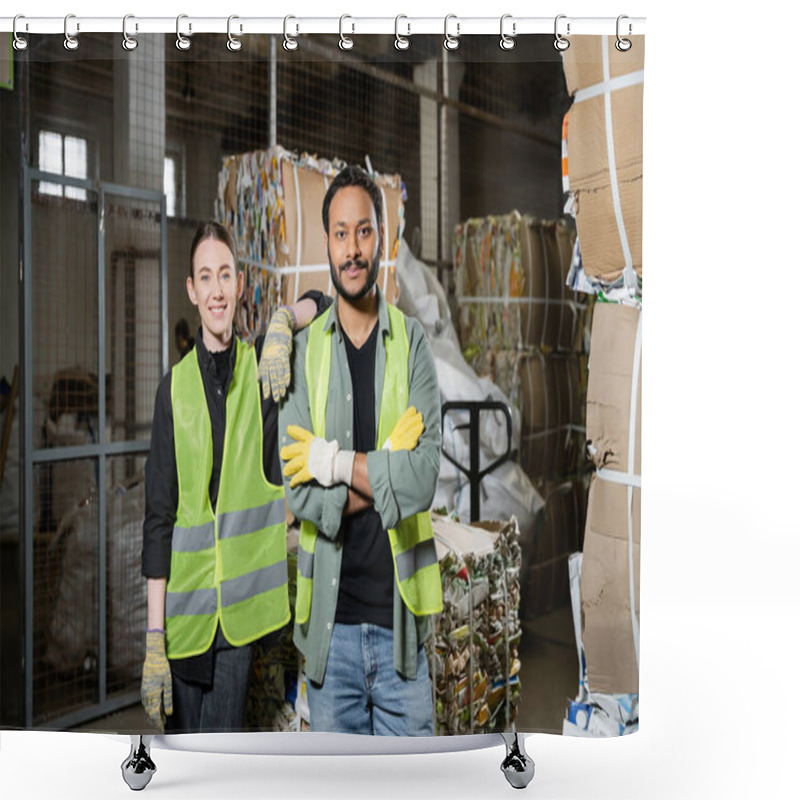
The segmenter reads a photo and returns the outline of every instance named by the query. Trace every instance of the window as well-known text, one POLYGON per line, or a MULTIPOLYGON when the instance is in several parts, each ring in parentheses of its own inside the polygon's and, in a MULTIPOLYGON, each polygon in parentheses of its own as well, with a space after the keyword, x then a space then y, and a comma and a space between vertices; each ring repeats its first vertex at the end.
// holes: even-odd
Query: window
POLYGON ((167 216, 176 216, 177 193, 177 188, 176 159, 172 156, 166 156, 164 160, 164 180, 163 191, 166 197, 166 204, 167 216))
POLYGON ((167 217, 185 217, 186 212, 185 189, 185 157, 182 143, 174 141, 168 141, 165 148, 163 176, 163 192, 165 196, 167 217))
MULTIPOLYGON (((40 170, 70 177, 86 179, 88 175, 88 145, 86 139, 47 130, 39 130, 39 139, 38 166, 40 170)), ((67 186, 57 183, 42 181, 39 185, 39 193, 80 200, 87 200, 86 190, 78 187, 67 186)))

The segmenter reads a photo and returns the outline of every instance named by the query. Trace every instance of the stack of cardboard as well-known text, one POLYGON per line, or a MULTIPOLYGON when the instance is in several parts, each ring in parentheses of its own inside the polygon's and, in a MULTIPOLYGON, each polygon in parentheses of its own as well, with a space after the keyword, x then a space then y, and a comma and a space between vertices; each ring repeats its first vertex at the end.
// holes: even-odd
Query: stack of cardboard
POLYGON ((614 45, 614 36, 574 36, 563 56, 567 90, 574 97, 566 125, 567 184, 571 197, 569 206, 576 219, 581 264, 575 267, 585 275, 587 287, 607 295, 640 296, 642 273, 642 158, 644 37, 636 37, 629 51, 619 52, 614 45))
MULTIPOLYGON (((310 288, 332 293, 321 212, 324 196, 331 181, 346 164, 339 159, 327 160, 304 154, 290 153, 278 145, 270 149, 225 157, 219 175, 215 211, 217 218, 231 230, 237 244, 238 256, 246 278, 245 292, 237 314, 237 328, 243 336, 252 337, 265 330, 272 312, 279 304, 292 303, 310 288)), ((404 227, 404 186, 399 175, 372 174, 382 193, 384 234, 378 283, 391 303, 396 302, 398 293, 394 268, 397 249, 404 227)))
POLYGON ((580 538, 582 514, 560 515, 566 481, 571 495, 583 496, 585 391, 587 327, 591 312, 591 299, 577 293, 565 284, 572 259, 575 234, 565 220, 543 221, 515 212, 504 216, 470 220, 456 227, 453 245, 455 283, 458 296, 460 342, 464 356, 479 376, 490 377, 521 413, 519 463, 547 505, 550 492, 557 491, 551 502, 550 520, 557 517, 570 526, 551 534, 559 541, 544 556, 545 550, 534 545, 545 523, 540 519, 533 540, 525 531, 525 549, 545 559, 527 562, 523 590, 527 593, 526 614, 539 615, 568 600, 567 557, 580 538), (536 586, 529 586, 527 578, 536 575, 536 586))
POLYGON ((642 128, 644 37, 635 37, 629 51, 616 50, 614 37, 577 36, 563 55, 566 84, 574 100, 565 123, 564 189, 569 192, 567 209, 575 216, 578 234, 567 284, 602 300, 594 304, 587 390, 586 447, 595 470, 590 482, 580 581, 580 629, 575 632, 581 644, 582 673, 580 693, 568 710, 564 731, 584 735, 604 735, 629 732, 638 717, 639 563, 641 500, 641 344, 642 264, 642 128))
POLYGON ((638 730, 638 693, 620 692, 613 693, 592 691, 587 683, 586 656, 582 637, 581 576, 583 561, 583 553, 577 552, 571 555, 569 559, 570 593, 572 603, 573 621, 579 666, 578 693, 574 700, 568 700, 562 731, 566 735, 585 737, 603 737, 627 735, 638 730))
POLYGON ((594 692, 638 693, 639 565, 641 506, 641 311, 634 307, 618 304, 598 304, 595 309, 590 360, 587 414, 587 448, 597 468, 590 485, 581 582, 581 605, 584 624, 583 636, 589 686, 594 692))
POLYGON ((459 308, 459 338, 464 356, 479 376, 490 377, 521 411, 522 426, 520 461, 537 489, 542 490, 576 472, 576 455, 582 451, 584 405, 581 355, 585 352, 587 318, 590 311, 589 303, 566 286, 566 277, 571 263, 574 234, 563 220, 547 223, 515 212, 505 216, 470 220, 456 227, 453 252, 456 290, 459 308))
POLYGON ((453 244, 453 254, 462 348, 468 353, 479 374, 490 374, 493 359, 498 352, 537 349, 545 351, 573 352, 581 349, 586 306, 565 284, 573 250, 574 234, 565 221, 543 221, 514 212, 505 216, 471 219, 456 227, 453 244))
POLYGON ((554 487, 566 477, 577 475, 583 467, 585 434, 584 423, 586 356, 578 353, 553 353, 546 356, 541 350, 519 357, 517 368, 518 396, 522 419, 522 427, 520 461, 527 474, 542 488, 554 487))
POLYGON ((563 599, 569 596, 569 557, 582 546, 586 514, 586 491, 584 481, 566 481, 552 489, 548 493, 542 513, 538 517, 533 536, 524 542, 520 584, 522 589, 520 613, 523 618, 532 619, 550 612, 563 605, 563 599))
POLYGON ((439 735, 499 731, 508 729, 516 715, 520 692, 520 673, 519 647, 521 628, 519 617, 519 575, 521 555, 519 543, 519 529, 515 519, 505 522, 488 522, 463 525, 449 518, 434 515, 433 524, 443 586, 444 606, 442 614, 436 618, 434 635, 429 650, 429 661, 434 689, 436 730, 439 735))

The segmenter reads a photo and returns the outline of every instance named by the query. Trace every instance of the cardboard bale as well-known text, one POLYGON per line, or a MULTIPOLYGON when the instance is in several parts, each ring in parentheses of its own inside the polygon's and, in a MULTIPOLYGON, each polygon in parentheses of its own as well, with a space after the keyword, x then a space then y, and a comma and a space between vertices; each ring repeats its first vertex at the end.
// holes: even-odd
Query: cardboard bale
POLYGON ((590 485, 581 582, 581 602, 588 683, 591 692, 618 693, 638 693, 638 663, 633 631, 638 629, 639 599, 639 562, 641 509, 641 310, 630 306, 600 303, 594 307, 587 399, 587 446, 598 470, 590 485), (631 586, 634 598, 631 610, 631 586))
POLYGON ((468 526, 433 513, 432 522, 442 582, 443 610, 434 620, 434 634, 428 645, 431 682, 433 687, 436 731, 438 735, 488 732, 507 729, 516 716, 520 694, 520 674, 519 644, 522 632, 518 614, 520 595, 519 582, 521 555, 517 519, 473 523, 468 526))
POLYGON ((541 487, 554 479, 555 472, 555 453, 557 448, 558 430, 558 405, 556 383, 552 361, 540 353, 520 357, 519 372, 522 422, 521 445, 521 464, 535 485, 541 487))
POLYGON ((551 490, 548 494, 532 540, 523 552, 520 611, 522 618, 532 619, 559 608, 568 602, 570 597, 568 560, 570 555, 581 547, 585 523, 586 495, 583 480, 576 480, 563 483, 551 490))
POLYGON ((581 579, 581 605, 588 686, 593 693, 638 693, 638 666, 633 634, 630 586, 632 580, 634 591, 634 613, 638 630, 641 511, 641 490, 605 480, 594 476, 590 485, 581 579), (631 575, 629 552, 632 556, 633 570, 631 575), (632 554, 628 543, 632 538, 632 554))
POLYGON ((553 227, 553 241, 560 264, 559 284, 562 288, 562 297, 565 302, 560 306, 560 314, 557 351, 582 353, 586 350, 584 333, 587 328, 591 304, 583 295, 573 292, 567 285, 566 278, 569 274, 576 240, 575 230, 566 224, 564 220, 559 220, 553 227))
POLYGON ((555 354, 546 356, 540 352, 519 357, 517 371, 519 386, 518 394, 522 420, 521 449, 520 458, 524 469, 534 483, 540 488, 580 471, 583 467, 584 437, 584 403, 581 356, 569 354, 555 354))
POLYGON ((570 351, 581 345, 583 337, 577 334, 585 307, 566 286, 575 234, 565 220, 544 221, 514 212, 505 216, 471 219, 457 226, 454 235, 454 261, 456 290, 459 307, 459 328, 462 348, 469 354, 473 351, 537 348, 570 351))
POLYGON ((587 393, 586 426, 587 449, 596 466, 623 472, 631 471, 636 475, 641 475, 641 311, 634 307, 616 304, 597 303, 594 310, 587 393), (629 466, 631 423, 632 382, 635 376, 637 383, 633 424, 633 464, 629 466))
POLYGON ((606 283, 614 283, 622 274, 627 263, 622 241, 627 241, 633 269, 642 278, 642 178, 643 82, 636 73, 642 72, 644 65, 644 37, 636 37, 632 49, 621 54, 614 46, 614 37, 592 36, 576 36, 563 54, 565 77, 569 94, 577 95, 569 112, 568 149, 569 188, 575 198, 576 220, 585 274, 606 283), (614 185, 619 199, 621 222, 615 213, 614 185), (609 163, 609 129, 611 133, 614 164, 609 163), (607 61, 609 83, 604 83, 604 57, 607 61))

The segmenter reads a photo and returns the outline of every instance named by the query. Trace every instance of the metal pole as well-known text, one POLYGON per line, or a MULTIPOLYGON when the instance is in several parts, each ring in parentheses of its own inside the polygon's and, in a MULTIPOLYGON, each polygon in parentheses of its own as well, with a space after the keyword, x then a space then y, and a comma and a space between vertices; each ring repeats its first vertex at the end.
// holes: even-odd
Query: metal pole
POLYGON ((98 440, 100 451, 97 459, 98 511, 98 629, 99 633, 98 650, 98 684, 99 701, 102 705, 106 700, 107 686, 107 642, 106 619, 107 567, 106 548, 107 542, 106 487, 106 433, 105 429, 106 411, 106 349, 105 345, 106 319, 105 288, 106 284, 105 255, 105 193, 100 185, 97 195, 98 212, 97 227, 97 293, 98 379, 98 440))
POLYGON ((25 728, 32 728, 33 712, 33 482, 33 467, 31 459, 33 448, 32 384, 31 312, 32 307, 31 284, 31 183, 28 168, 29 119, 28 108, 30 81, 28 50, 14 55, 20 70, 18 98, 20 201, 21 210, 19 248, 19 294, 18 298, 19 316, 21 380, 22 390, 19 401, 20 417, 22 476, 20 491, 20 506, 22 513, 20 521, 19 592, 20 669, 22 676, 22 705, 20 717, 25 728))
POLYGON ((436 154, 437 209, 436 222, 436 252, 437 260, 441 260, 443 256, 441 243, 442 243, 443 204, 442 199, 443 183, 442 176, 443 150, 444 144, 443 140, 444 122, 444 106, 441 99, 444 95, 443 86, 444 82, 443 73, 446 68, 445 60, 448 54, 445 53, 442 60, 437 62, 437 94, 436 135, 437 139, 436 154))
POLYGON ((480 422, 480 408, 473 405, 470 409, 470 473, 471 521, 480 521, 480 516, 480 422))
POLYGON ((270 38, 270 94, 269 117, 269 144, 270 148, 274 147, 277 143, 277 37, 273 35, 270 38))
POLYGON ((23 178, 22 182, 23 200, 23 270, 21 291, 23 307, 21 318, 22 339, 20 343, 23 368, 23 391, 20 403, 22 425, 24 430, 23 456, 24 460, 24 501, 21 586, 23 594, 22 653, 24 692, 24 726, 31 729, 33 722, 33 660, 34 548, 33 437, 33 418, 31 405, 33 376, 31 337, 32 333, 32 307, 31 206, 31 182, 29 172, 23 155, 23 178))
POLYGON ((160 202, 161 230, 160 276, 161 280, 161 313, 160 318, 162 350, 162 375, 166 374, 169 362, 169 332, 168 309, 168 233, 166 203, 166 197, 162 194, 160 202))

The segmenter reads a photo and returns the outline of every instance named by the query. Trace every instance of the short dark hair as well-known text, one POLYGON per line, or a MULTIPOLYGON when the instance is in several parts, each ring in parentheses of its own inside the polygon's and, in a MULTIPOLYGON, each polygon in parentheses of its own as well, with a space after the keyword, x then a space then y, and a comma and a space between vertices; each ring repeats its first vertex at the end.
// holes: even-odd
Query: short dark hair
POLYGON ((193 261, 196 250, 201 243, 208 239, 213 239, 221 242, 226 245, 233 255, 234 263, 234 269, 238 270, 238 263, 236 247, 233 237, 228 229, 218 222, 214 220, 209 220, 199 224, 194 236, 191 246, 190 252, 189 277, 194 279, 193 266, 193 261))
POLYGON ((375 210, 377 224, 379 228, 382 221, 382 198, 380 189, 364 169, 356 165, 352 165, 344 168, 337 174, 327 190, 322 207, 322 219, 325 232, 329 234, 329 210, 332 199, 340 189, 352 186, 360 187, 368 193, 372 201, 375 210))

